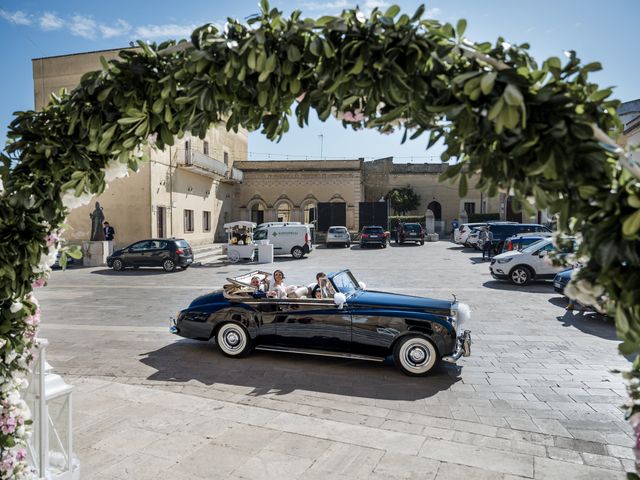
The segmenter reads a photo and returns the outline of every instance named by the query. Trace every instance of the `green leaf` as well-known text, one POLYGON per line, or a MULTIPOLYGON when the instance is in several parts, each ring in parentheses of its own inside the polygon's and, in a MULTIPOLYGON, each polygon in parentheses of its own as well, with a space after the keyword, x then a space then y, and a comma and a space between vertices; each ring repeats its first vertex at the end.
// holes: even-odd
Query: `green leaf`
POLYGON ((466 197, 468 190, 468 186, 466 174, 462 174, 460 178, 459 187, 459 195, 461 198, 466 197))
POLYGON ((142 121, 142 119, 137 117, 125 117, 117 120, 117 123, 121 125, 129 125, 137 123, 142 121))
POLYGON ((289 60, 293 63, 299 61, 301 57, 301 53, 297 46, 293 44, 290 44, 287 50, 287 56, 289 60))
POLYGON ((599 102, 611 95, 612 91, 612 89, 611 88, 607 88, 593 93, 593 94, 589 95, 588 99, 593 102, 599 102))
POLYGON ((561 69, 561 62, 559 58, 557 57, 549 57, 551 58, 547 59, 547 64, 551 67, 557 69, 561 69))
POLYGON ((354 66, 350 71, 349 74, 356 75, 360 74, 363 70, 364 66, 364 60, 362 56, 359 56, 354 66))
POLYGON ((457 23, 456 29, 457 35, 458 37, 462 37, 464 33, 466 30, 467 25, 467 21, 464 19, 460 19, 457 23))
POLYGON ((400 11, 401 10, 399 6, 394 4, 388 8, 384 15, 386 17, 394 18, 400 11))
POLYGON ((487 119, 491 121, 492 121, 497 118, 500 114, 504 106, 504 102, 503 97, 500 97, 497 102, 493 105, 488 114, 487 119))
POLYGON ((482 93, 486 95, 490 94, 493 89, 495 81, 497 77, 497 72, 490 72, 482 76, 480 84, 482 93))
POLYGON ((256 64, 257 66, 256 59, 256 53, 254 49, 251 49, 248 54, 247 57, 247 65, 250 69, 255 70, 256 70, 256 64))
POLYGON ((626 217, 623 222, 622 229, 623 235, 626 237, 634 237, 636 233, 640 230, 640 210, 638 210, 630 215, 626 217))
POLYGON ((523 96, 519 90, 516 86, 512 84, 508 84, 504 91, 503 95, 507 104, 517 107, 523 104, 524 100, 523 96))
POLYGON ((66 253, 71 257, 75 259, 81 259, 83 256, 81 248, 78 245, 74 245, 67 248, 66 253))

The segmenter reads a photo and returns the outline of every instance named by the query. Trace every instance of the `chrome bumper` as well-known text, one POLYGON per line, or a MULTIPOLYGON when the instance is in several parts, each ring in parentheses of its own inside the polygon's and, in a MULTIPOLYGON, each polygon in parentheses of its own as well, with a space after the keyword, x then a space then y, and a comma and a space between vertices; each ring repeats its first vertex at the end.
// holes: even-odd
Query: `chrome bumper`
POLYGON ((466 357, 470 356, 471 352, 471 338, 469 330, 465 330, 463 334, 458 336, 455 349, 452 355, 444 356, 442 360, 449 363, 455 363, 462 356, 466 357))
POLYGON ((174 317, 170 317, 170 320, 171 324, 169 328, 170 333, 175 334, 179 333, 178 332, 178 329, 176 325, 176 320, 174 317))

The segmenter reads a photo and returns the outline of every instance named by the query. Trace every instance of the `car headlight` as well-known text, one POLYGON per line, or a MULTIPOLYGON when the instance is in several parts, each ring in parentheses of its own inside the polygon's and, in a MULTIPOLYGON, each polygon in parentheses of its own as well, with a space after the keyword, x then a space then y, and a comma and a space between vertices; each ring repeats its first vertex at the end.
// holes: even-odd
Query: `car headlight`
POLYGON ((510 262, 514 258, 510 257, 509 258, 501 259, 497 259, 497 263, 501 264, 505 264, 510 262))

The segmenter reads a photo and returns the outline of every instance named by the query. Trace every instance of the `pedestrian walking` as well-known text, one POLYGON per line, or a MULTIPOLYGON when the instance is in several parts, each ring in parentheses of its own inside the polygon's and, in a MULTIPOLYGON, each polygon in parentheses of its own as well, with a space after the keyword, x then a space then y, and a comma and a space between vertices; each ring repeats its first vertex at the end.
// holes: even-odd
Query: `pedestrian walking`
POLYGON ((494 237, 491 231, 490 226, 486 226, 480 235, 480 238, 483 238, 484 242, 483 245, 482 256, 483 262, 485 259, 485 253, 490 261, 492 257, 493 245, 493 239, 494 237), (484 233, 484 236, 481 234, 484 233))

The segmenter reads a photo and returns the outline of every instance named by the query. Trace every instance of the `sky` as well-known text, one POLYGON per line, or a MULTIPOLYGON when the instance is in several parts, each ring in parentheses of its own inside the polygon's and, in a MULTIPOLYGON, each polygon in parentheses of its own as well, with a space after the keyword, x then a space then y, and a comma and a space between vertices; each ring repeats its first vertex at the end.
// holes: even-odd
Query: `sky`
MULTIPOLYGON (((7 127, 16 111, 34 109, 31 59, 36 58, 124 47, 136 39, 159 42, 167 39, 187 38, 196 26, 206 23, 224 24, 227 18, 245 19, 259 11, 257 0, 216 1, 212 0, 152 1, 140 0, 91 2, 70 0, 0 1, 0 49, 3 69, 0 92, 0 141, 4 146, 7 127)), ((634 53, 638 37, 636 32, 640 14, 640 0, 613 0, 606 2, 591 0, 445 0, 424 2, 410 1, 361 0, 297 1, 272 0, 269 4, 289 14, 294 9, 300 9, 305 17, 318 17, 358 6, 367 13, 376 7, 385 9, 395 2, 404 12, 412 14, 421 3, 427 4, 426 16, 455 25, 459 18, 465 18, 469 24, 464 36, 474 41, 495 41, 500 35, 511 43, 529 42, 533 56, 540 61, 551 56, 563 57, 563 50, 575 50, 584 63, 599 61, 605 67, 591 78, 601 85, 614 87, 614 98, 626 101, 640 98, 640 63, 634 53)), ((331 119, 323 123, 314 118, 306 128, 300 130, 295 124, 279 143, 269 141, 258 132, 251 132, 249 139, 249 159, 318 159, 359 158, 372 159, 393 156, 396 162, 438 162, 443 146, 437 145, 426 151, 427 135, 401 145, 401 134, 381 135, 374 131, 355 132, 343 128, 341 122, 331 119)))

